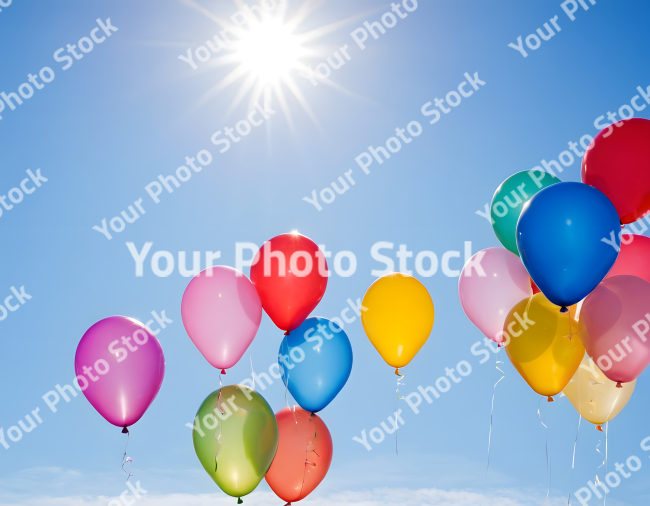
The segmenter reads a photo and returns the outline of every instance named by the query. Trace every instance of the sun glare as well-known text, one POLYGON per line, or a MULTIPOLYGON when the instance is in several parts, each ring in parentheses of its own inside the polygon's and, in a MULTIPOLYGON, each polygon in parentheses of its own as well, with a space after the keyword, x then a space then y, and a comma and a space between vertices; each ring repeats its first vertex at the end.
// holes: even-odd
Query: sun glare
POLYGON ((305 56, 306 52, 302 46, 299 38, 293 34, 290 28, 279 19, 270 18, 262 22, 257 23, 248 31, 244 32, 239 40, 234 46, 234 59, 242 65, 242 71, 255 77, 261 85, 274 84, 289 77, 291 71, 302 68, 301 58, 305 56))
MULTIPOLYGON (((217 70, 220 74, 225 66, 231 68, 199 101, 199 106, 214 98, 225 89, 236 84, 237 90, 230 104, 230 112, 247 97, 251 108, 258 102, 272 102, 280 107, 290 126, 294 129, 288 98, 293 98, 317 126, 318 122, 296 81, 301 74, 320 81, 341 91, 346 90, 329 80, 319 78, 310 67, 329 56, 314 48, 315 41, 349 23, 350 19, 340 21, 308 31, 301 30, 307 17, 311 14, 317 4, 316 0, 306 0, 289 16, 286 0, 277 0, 277 8, 260 16, 248 16, 245 23, 240 21, 237 25, 217 17, 194 0, 184 1, 214 21, 222 29, 208 45, 212 44, 211 50, 216 40, 219 47, 217 57, 211 59, 205 70, 217 70), (222 35, 227 32, 227 39, 222 35)), ((235 0, 241 11, 245 11, 246 7, 241 0, 235 0)))

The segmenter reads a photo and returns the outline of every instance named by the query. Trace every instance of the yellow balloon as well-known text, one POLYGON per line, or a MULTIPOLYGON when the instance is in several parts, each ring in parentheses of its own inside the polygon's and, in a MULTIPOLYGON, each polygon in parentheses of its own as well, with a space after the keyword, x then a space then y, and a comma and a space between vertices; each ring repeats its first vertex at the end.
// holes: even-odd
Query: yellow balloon
POLYGON ((431 332, 434 321, 434 306, 428 291, 420 281, 409 275, 398 273, 390 273, 379 278, 370 287, 363 298, 361 319, 366 334, 373 345, 388 364, 393 367, 398 368, 406 366, 418 352, 427 340, 431 332))
POLYGON ((540 292, 517 303, 507 316, 504 326, 504 335, 507 354, 514 366, 531 388, 540 395, 549 396, 549 401, 552 401, 551 396, 558 394, 569 382, 578 368, 585 353, 585 349, 578 335, 578 324, 575 318, 575 306, 569 307, 569 312, 561 313, 560 307, 553 304, 540 292))
POLYGON ((607 378, 589 356, 585 354, 581 364, 571 380, 563 390, 565 395, 583 418, 592 423, 597 425, 600 430, 600 425, 612 420, 625 406, 632 396, 637 380, 623 384, 621 388, 617 388, 615 382, 607 378))

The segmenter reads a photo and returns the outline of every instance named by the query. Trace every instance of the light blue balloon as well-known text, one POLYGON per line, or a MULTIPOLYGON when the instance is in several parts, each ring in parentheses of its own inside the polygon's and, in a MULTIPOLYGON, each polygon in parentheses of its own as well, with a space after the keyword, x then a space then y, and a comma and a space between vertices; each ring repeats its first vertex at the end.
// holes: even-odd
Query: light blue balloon
POLYGON ((353 356, 351 344, 345 332, 335 322, 319 317, 312 317, 307 319, 296 329, 284 336, 279 352, 278 360, 284 384, 296 401, 304 410, 314 413, 322 410, 336 397, 348 380, 353 365, 353 356))
POLYGON ((536 285, 553 304, 566 307, 575 304, 591 293, 607 274, 617 258, 620 245, 619 234, 621 227, 617 211, 611 201, 601 191, 582 183, 564 182, 548 186, 535 195, 524 207, 517 225, 517 245, 523 263, 536 285), (616 248, 605 242, 613 235, 616 239, 616 248))

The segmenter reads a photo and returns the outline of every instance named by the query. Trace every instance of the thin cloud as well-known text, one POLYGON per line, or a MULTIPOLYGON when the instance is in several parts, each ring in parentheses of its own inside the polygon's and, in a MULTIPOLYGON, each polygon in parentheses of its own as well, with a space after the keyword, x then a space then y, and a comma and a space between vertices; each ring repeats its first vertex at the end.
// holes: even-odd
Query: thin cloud
MULTIPOLYGON (((486 494, 467 491, 446 491, 438 489, 379 489, 356 491, 341 491, 324 496, 304 499, 300 504, 304 506, 530 506, 539 504, 539 496, 508 490, 486 494)), ((134 506, 175 506, 179 504, 186 506, 232 506, 234 500, 222 493, 194 495, 190 494, 178 494, 156 495, 148 493, 135 501, 134 506)), ((0 506, 106 506, 110 500, 119 498, 76 496, 69 497, 44 497, 22 498, 14 502, 0 501, 0 506)), ((278 506, 279 500, 273 493, 261 492, 246 496, 245 503, 257 506, 278 506)), ((565 499, 554 499, 549 505, 565 504, 565 499)))

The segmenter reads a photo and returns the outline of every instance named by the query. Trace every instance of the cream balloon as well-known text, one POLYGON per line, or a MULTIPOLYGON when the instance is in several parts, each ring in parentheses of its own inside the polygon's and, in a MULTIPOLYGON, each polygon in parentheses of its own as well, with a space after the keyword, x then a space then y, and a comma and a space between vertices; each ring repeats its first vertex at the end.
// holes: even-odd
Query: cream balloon
POLYGON ((636 380, 623 384, 621 388, 617 388, 615 382, 607 378, 590 357, 586 353, 578 369, 563 391, 566 396, 580 415, 588 421, 596 425, 598 430, 602 430, 599 426, 615 418, 629 401, 635 388, 636 380))

